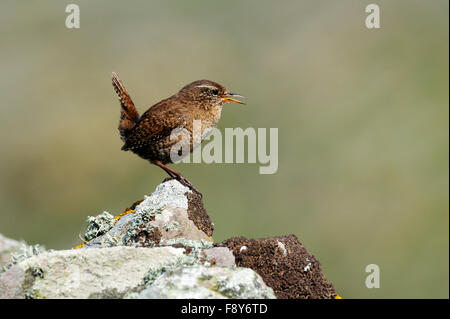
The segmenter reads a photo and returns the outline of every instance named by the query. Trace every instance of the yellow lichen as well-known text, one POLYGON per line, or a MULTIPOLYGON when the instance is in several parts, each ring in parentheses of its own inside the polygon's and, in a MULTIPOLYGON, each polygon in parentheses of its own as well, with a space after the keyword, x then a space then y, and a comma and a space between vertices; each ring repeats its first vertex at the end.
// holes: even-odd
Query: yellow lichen
POLYGON ((83 247, 86 243, 87 242, 84 242, 72 248, 74 249, 78 249, 83 247))
MULTIPOLYGON (((114 223, 117 223, 123 216, 128 214, 133 213, 136 211, 132 209, 127 209, 127 210, 115 217, 114 218, 114 223)), ((84 242, 72 248, 74 249, 78 249, 84 247, 87 242, 88 241, 84 241, 84 242)))
POLYGON ((128 209, 130 210, 127 210, 115 217, 114 216, 115 222, 116 224, 123 216, 128 214, 136 212, 132 209, 128 209))

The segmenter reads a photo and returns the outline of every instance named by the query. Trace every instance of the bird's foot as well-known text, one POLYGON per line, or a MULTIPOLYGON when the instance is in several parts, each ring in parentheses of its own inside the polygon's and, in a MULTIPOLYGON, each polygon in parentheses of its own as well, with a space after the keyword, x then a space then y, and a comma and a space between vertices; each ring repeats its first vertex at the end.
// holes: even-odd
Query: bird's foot
POLYGON ((189 188, 193 191, 202 196, 202 193, 199 192, 198 189, 195 188, 191 182, 182 176, 180 177, 176 176, 174 177, 168 177, 163 180, 163 183, 172 180, 176 180, 185 186, 189 188))
POLYGON ((172 180, 176 180, 178 181, 185 186, 189 188, 196 193, 202 198, 203 196, 201 192, 188 180, 182 176, 180 177, 177 176, 173 177, 168 177, 163 180, 163 183, 172 180))
POLYGON ((202 198, 203 197, 202 193, 199 192, 192 183, 179 173, 163 164, 162 162, 158 161, 152 161, 152 163, 160 167, 168 173, 170 177, 174 178, 182 184, 189 188, 196 193, 202 198))
POLYGON ((174 179, 175 179, 185 186, 189 188, 196 193, 202 198, 203 196, 202 194, 190 181, 180 174, 180 175, 174 177, 174 179))

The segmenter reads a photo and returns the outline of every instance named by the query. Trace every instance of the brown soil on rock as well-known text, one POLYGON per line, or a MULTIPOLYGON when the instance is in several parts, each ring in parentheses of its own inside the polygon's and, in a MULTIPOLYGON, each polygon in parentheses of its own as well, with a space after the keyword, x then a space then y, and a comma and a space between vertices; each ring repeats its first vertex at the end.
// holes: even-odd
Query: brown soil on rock
POLYGON ((213 233, 214 227, 213 223, 211 222, 210 218, 205 209, 203 205, 202 200, 200 195, 194 192, 187 192, 186 195, 188 199, 188 216, 190 220, 194 223, 196 227, 204 232, 207 236, 211 237, 213 233))
POLYGON ((263 279, 265 283, 273 289, 277 298, 286 299, 325 299, 336 298, 337 295, 331 283, 330 284, 322 273, 320 263, 308 252, 295 235, 289 235, 269 238, 255 239, 248 239, 244 237, 239 237, 231 238, 217 245, 228 247, 233 253, 235 257, 237 266, 250 268, 257 272, 263 279))
POLYGON ((137 230, 137 234, 131 237, 129 241, 139 244, 140 247, 152 247, 160 243, 160 242, 162 235, 159 229, 157 228, 151 228, 149 231, 146 226, 147 225, 141 225, 139 229, 137 230))

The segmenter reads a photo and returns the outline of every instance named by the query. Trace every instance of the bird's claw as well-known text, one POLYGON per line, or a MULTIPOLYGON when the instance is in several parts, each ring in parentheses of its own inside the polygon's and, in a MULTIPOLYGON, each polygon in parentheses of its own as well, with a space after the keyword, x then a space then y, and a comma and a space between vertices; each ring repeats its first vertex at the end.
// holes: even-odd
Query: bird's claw
POLYGON ((202 198, 203 196, 201 192, 188 180, 185 177, 181 176, 178 178, 177 179, 178 181, 189 188, 196 193, 202 198))

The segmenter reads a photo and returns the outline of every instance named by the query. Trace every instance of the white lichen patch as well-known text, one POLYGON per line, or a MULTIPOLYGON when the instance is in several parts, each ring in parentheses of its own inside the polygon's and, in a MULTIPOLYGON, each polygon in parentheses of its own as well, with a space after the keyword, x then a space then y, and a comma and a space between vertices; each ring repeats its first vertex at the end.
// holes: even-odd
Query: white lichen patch
POLYGON ((304 267, 304 272, 310 271, 311 269, 311 265, 313 264, 309 263, 304 267))
POLYGON ((169 246, 174 245, 180 245, 194 248, 195 249, 205 249, 212 248, 213 246, 213 242, 205 240, 193 240, 181 238, 176 238, 165 241, 164 244, 169 246))
POLYGON ((287 251, 285 247, 285 244, 279 241, 277 241, 278 248, 282 251, 284 257, 288 256, 287 255, 287 251))
MULTIPOLYGON (((36 256, 47 251, 44 246, 38 245, 40 244, 32 245, 26 245, 23 241, 21 244, 20 251, 14 252, 10 255, 10 260, 8 264, 0 269, 0 273, 4 272, 9 269, 16 264, 34 256, 36 256)), ((51 251, 53 250, 48 250, 51 251)))
POLYGON ((223 299, 227 298, 254 299, 275 298, 273 291, 270 287, 267 287, 259 275, 251 269, 235 267, 231 268, 225 267, 214 267, 194 266, 196 267, 179 268, 169 271, 155 280, 151 285, 139 294, 139 298, 178 298, 197 299, 210 298, 223 299))
POLYGON ((170 180, 159 185, 156 189, 150 196, 146 196, 143 202, 138 205, 135 210, 137 214, 141 211, 149 209, 163 209, 167 206, 178 207, 188 210, 188 199, 185 194, 192 191, 189 188, 183 185, 179 182, 175 180, 170 180))
POLYGON ((159 215, 158 213, 155 217, 155 221, 160 221, 164 223, 166 223, 170 221, 173 216, 173 214, 171 210, 167 209, 163 209, 159 215))
POLYGON ((168 223, 163 226, 164 230, 167 232, 171 231, 176 230, 180 227, 180 223, 176 221, 170 223, 168 223))
POLYGON ((243 246, 238 250, 241 252, 246 251, 248 249, 247 246, 243 245, 245 246, 243 246))
POLYGON ((135 237, 140 233, 144 231, 150 234, 152 231, 153 226, 149 223, 156 218, 154 217, 160 214, 164 210, 161 208, 157 209, 153 209, 150 207, 143 209, 135 211, 134 217, 127 226, 125 233, 121 241, 123 245, 130 246, 139 246, 141 243, 134 241, 135 237))
POLYGON ((260 276, 254 271, 248 268, 236 268, 236 270, 229 274, 217 276, 217 291, 222 294, 230 298, 255 299, 275 298, 273 291, 270 287, 267 287, 260 276))
POLYGON ((166 264, 162 267, 150 267, 144 277, 143 281, 144 285, 149 285, 153 283, 156 279, 168 271, 171 271, 180 267, 189 267, 202 264, 203 256, 202 252, 203 252, 202 248, 207 247, 205 242, 205 245, 199 241, 198 243, 194 244, 195 241, 190 241, 191 246, 187 245, 188 243, 182 240, 172 242, 172 244, 178 244, 191 247, 191 251, 187 254, 186 253, 180 256, 174 260, 170 263, 166 264))
POLYGON ((7 265, 11 260, 11 255, 19 253, 23 250, 23 246, 27 246, 25 242, 23 241, 17 241, 6 237, 1 234, 0 235, 0 273, 2 268, 2 267, 7 265))
POLYGON ((109 213, 105 211, 100 214, 96 216, 88 216, 87 219, 88 225, 85 232, 84 237, 85 240, 88 241, 93 239, 108 232, 114 226, 115 222, 114 216, 109 213))

